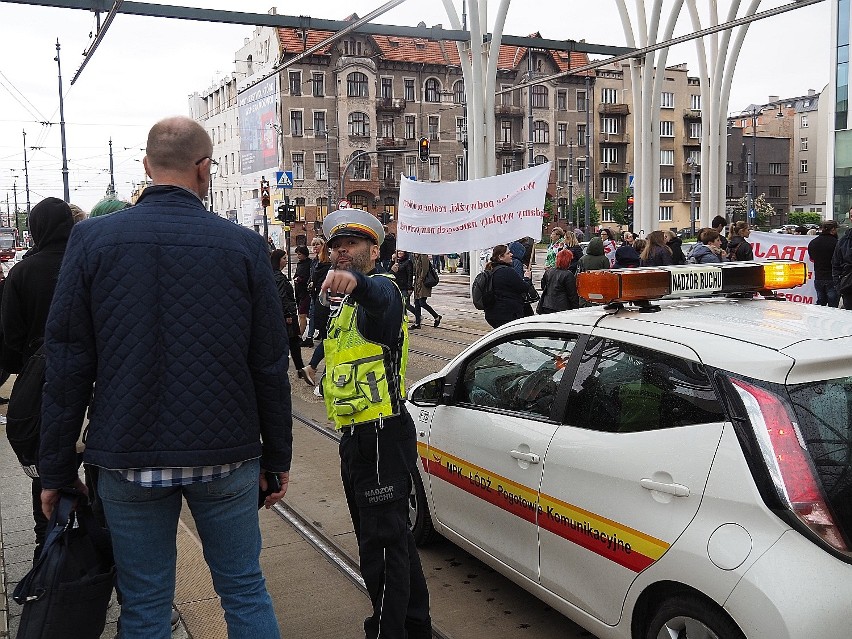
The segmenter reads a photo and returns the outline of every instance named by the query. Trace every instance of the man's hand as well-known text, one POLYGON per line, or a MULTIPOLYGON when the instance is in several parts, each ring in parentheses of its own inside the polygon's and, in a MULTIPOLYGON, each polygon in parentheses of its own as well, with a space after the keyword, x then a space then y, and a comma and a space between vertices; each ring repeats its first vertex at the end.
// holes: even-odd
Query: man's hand
POLYGON ((356 288, 358 281, 354 274, 346 270, 335 269, 329 271, 327 276, 321 286, 321 291, 329 291, 332 295, 336 293, 343 295, 350 294, 356 288))
MULTIPOLYGON (((264 508, 269 509, 278 501, 284 498, 288 488, 289 482, 289 471, 287 472, 277 473, 281 487, 280 491, 271 494, 266 497, 264 503, 264 508)), ((265 476, 265 471, 261 471, 259 479, 260 487, 263 491, 268 490, 268 483, 265 476)))
MULTIPOLYGON (((59 499, 59 490, 55 489, 43 489, 41 493, 41 497, 42 511, 49 520, 59 499)), ((76 478, 73 488, 80 493, 88 496, 88 487, 78 478, 76 478)))

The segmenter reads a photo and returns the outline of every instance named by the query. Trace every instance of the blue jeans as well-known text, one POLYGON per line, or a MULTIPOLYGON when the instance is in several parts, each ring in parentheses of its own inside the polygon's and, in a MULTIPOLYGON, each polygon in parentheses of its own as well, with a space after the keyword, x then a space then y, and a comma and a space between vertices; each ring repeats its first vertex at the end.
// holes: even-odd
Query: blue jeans
POLYGON ((838 307, 839 301, 839 296, 833 280, 814 280, 814 284, 817 296, 816 304, 821 306, 838 307))
POLYGON ((212 575, 214 587, 221 600, 230 639, 279 639, 280 632, 259 563, 261 540, 257 510, 259 459, 244 463, 227 477, 184 486, 149 488, 125 480, 118 471, 100 469, 98 488, 111 534, 117 567, 119 589, 123 597, 121 615, 121 639, 169 639, 171 635, 170 617, 175 588, 177 527, 183 497, 189 505, 202 543, 203 553, 212 575))

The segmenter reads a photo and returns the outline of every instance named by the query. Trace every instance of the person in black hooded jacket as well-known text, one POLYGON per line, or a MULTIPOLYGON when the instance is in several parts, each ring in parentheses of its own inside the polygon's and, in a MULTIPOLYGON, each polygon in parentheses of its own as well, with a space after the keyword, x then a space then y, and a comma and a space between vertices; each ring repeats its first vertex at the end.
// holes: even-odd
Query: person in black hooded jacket
MULTIPOLYGON (((3 335, 2 366, 4 370, 17 373, 42 343, 48 314, 59 274, 61 264, 74 221, 71 208, 61 199, 49 197, 36 204, 30 212, 28 222, 35 250, 27 257, 12 267, 3 285, 0 309, 0 321, 3 335)), ((32 503, 36 544, 34 559, 40 554, 48 523, 41 506, 41 480, 37 477, 32 479, 32 503)))
POLYGON ((513 320, 524 317, 524 300, 531 283, 531 274, 529 270, 524 271, 524 276, 519 275, 512 266, 512 253, 506 245, 498 245, 493 248, 491 257, 484 269, 492 271, 492 280, 495 299, 493 304, 485 308, 485 319, 493 329, 513 320))

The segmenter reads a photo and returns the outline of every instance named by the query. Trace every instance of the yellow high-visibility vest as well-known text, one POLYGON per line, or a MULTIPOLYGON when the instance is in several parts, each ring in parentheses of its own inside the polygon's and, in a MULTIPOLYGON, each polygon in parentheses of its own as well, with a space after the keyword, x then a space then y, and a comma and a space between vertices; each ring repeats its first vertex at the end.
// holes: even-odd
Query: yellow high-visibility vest
MULTIPOLYGON (((402 306, 402 319, 399 343, 399 354, 396 358, 387 346, 366 339, 357 329, 357 304, 346 298, 337 314, 329 320, 328 337, 324 341, 326 371, 323 377, 323 392, 328 418, 334 422, 336 429, 386 419, 400 414, 405 393, 404 381, 408 351, 408 331, 404 300, 402 306)), ((377 274, 378 277, 393 277, 387 274, 377 274)))

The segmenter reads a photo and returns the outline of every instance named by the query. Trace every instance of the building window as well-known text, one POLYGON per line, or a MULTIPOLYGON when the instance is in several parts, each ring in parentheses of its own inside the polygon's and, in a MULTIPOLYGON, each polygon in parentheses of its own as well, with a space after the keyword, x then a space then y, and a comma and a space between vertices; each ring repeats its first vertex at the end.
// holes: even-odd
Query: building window
POLYGON ((783 163, 769 163, 768 168, 768 173, 771 175, 783 175, 783 163))
POLYGON ((466 139, 466 126, 464 117, 456 117, 456 141, 463 143, 466 139))
POLYGON ((431 141, 438 141, 440 138, 440 116, 428 116, 428 136, 431 141))
POLYGON ((660 178, 660 193, 670 194, 674 192, 674 178, 660 178))
POLYGON ((382 178, 386 181, 393 181, 395 176, 394 175, 394 160, 393 156, 381 156, 382 166, 382 178))
POLYGON ((350 203, 351 208, 359 209, 367 212, 368 206, 368 201, 366 196, 359 194, 353 194, 348 198, 350 203))
POLYGON ((512 172, 513 168, 513 157, 504 157, 502 161, 502 174, 507 174, 512 172))
POLYGON ((586 124, 577 124, 578 146, 581 147, 586 147, 587 143, 586 136, 586 124))
POLYGON ((353 172, 352 179, 363 180, 370 180, 370 158, 362 151, 355 151, 354 153, 357 157, 357 158, 353 165, 353 172))
POLYGON ((602 207, 602 222, 613 222, 613 214, 612 207, 602 207))
POLYGON ((404 79, 404 99, 408 101, 415 101, 415 83, 414 79, 404 79))
POLYGON ((618 125, 619 123, 618 118, 610 117, 603 117, 602 120, 602 132, 606 134, 619 134, 619 129, 618 125))
POLYGON ((536 85, 531 88, 532 93, 531 98, 533 108, 548 108, 548 88, 542 85, 536 85))
POLYGON ((293 180, 305 180, 304 167, 304 153, 294 153, 291 156, 292 160, 292 164, 293 180))
POLYGON ((733 185, 726 185, 726 198, 731 199, 735 196, 734 195, 733 185))
POLYGON ((303 136, 304 132, 303 127, 303 115, 301 111, 290 111, 290 131, 292 136, 297 137, 303 136))
POLYGON ((455 104, 466 104, 466 99, 465 88, 463 80, 457 80, 453 85, 453 100, 455 104))
POLYGON ((691 110, 696 111, 701 111, 701 94, 691 94, 690 97, 690 106, 691 110))
POLYGON ((368 86, 368 80, 366 75, 360 72, 352 72, 347 77, 347 97, 369 97, 368 86))
POLYGON ((696 165, 699 166, 701 165, 701 150, 690 150, 688 154, 688 160, 689 160, 696 165))
POLYGON ((429 156, 429 180, 432 182, 440 182, 441 177, 440 174, 440 157, 436 156, 429 156))
POLYGON ((601 88, 601 103, 606 104, 617 104, 617 89, 613 88, 601 88))
POLYGON ((694 191, 697 195, 701 193, 701 178, 697 173, 694 179, 694 191))
POLYGON ((674 166, 674 150, 661 150, 660 152, 661 156, 660 161, 660 165, 665 166, 674 166))
POLYGON ((659 222, 671 222, 673 218, 673 206, 659 206, 659 222))
POLYGON ((314 136, 323 138, 327 136, 325 117, 325 111, 313 111, 313 128, 314 136))
POLYGON ((456 181, 463 181, 467 179, 466 173, 465 166, 464 156, 456 156, 456 181))
POLYGON ((806 182, 800 182, 799 185, 799 195, 802 196, 806 196, 808 193, 808 183, 806 182))
MULTIPOLYGON (((509 106, 514 104, 514 92, 509 92, 500 94, 500 104, 503 106, 509 106)), ((509 85, 501 85, 501 90, 507 90, 512 87, 509 85)))
POLYGON ((567 91, 563 90, 558 90, 556 95, 557 95, 556 102, 557 100, 557 110, 563 111, 567 111, 567 91))
POLYGON ((561 146, 565 146, 568 144, 568 140, 567 123, 557 123, 557 144, 561 146))
POLYGON ((614 164, 618 162, 618 151, 617 147, 609 146, 601 147, 601 157, 602 165, 614 164))
POLYGON ((433 77, 426 80, 425 87, 425 101, 428 102, 435 103, 440 102, 440 91, 441 87, 439 81, 433 77))
POLYGON ((674 137, 674 121, 660 121, 660 137, 674 137))
POLYGON ((315 153, 314 163, 315 169, 315 179, 319 181, 325 181, 328 179, 327 166, 327 157, 325 153, 315 153))
POLYGON ((808 116, 806 115, 802 115, 801 118, 801 127, 804 128, 808 128, 808 116))
POLYGON ((808 173, 808 159, 804 159, 800 161, 800 173, 808 173))
POLYGON ((549 143, 549 126, 546 121, 538 120, 533 123, 533 143, 549 143))
POLYGON ((312 92, 314 97, 324 97, 324 74, 313 72, 312 75, 312 92))
POLYGON ((586 164, 585 160, 578 160, 576 164, 577 168, 577 180, 578 184, 585 184, 586 168, 586 164))
POLYGON ((808 138, 806 137, 802 137, 801 140, 801 144, 800 148, 803 152, 808 150, 808 138))
POLYGON ((548 162, 548 158, 546 156, 542 155, 536 155, 534 158, 533 162, 535 166, 537 166, 548 162))
POLYGON ((700 139, 702 135, 702 122, 689 122, 689 137, 695 139, 700 139))
POLYGON ((289 87, 291 96, 301 96, 301 71, 289 71, 289 87))
POLYGON ((348 131, 350 136, 363 137, 370 137, 370 126, 369 117, 365 114, 361 112, 353 112, 348 117, 348 131))
POLYGON ((506 143, 510 143, 512 140, 512 126, 511 121, 507 120, 501 120, 501 142, 506 143))
POLYGON ((579 112, 584 112, 587 110, 587 106, 586 91, 576 91, 576 110, 579 112))
POLYGON ((416 177, 416 164, 417 158, 414 156, 405 156, 405 175, 409 177, 416 177))
POLYGON ((670 92, 661 92, 660 108, 674 108, 674 93, 670 92))
POLYGON ((305 206, 305 202, 306 202, 304 197, 296 197, 295 200, 295 209, 296 207, 295 219, 298 221, 304 222, 306 218, 305 217, 306 211, 305 206))
POLYGON ((782 198, 781 191, 781 186, 768 186, 768 196, 771 198, 782 198))
POLYGON ((383 77, 381 81, 380 89, 382 98, 393 98, 393 78, 383 77))
POLYGON ((386 197, 384 200, 384 210, 388 215, 390 219, 395 219, 396 215, 396 202, 395 198, 391 197, 386 197))
POLYGON ((316 201, 316 219, 320 221, 324 220, 328 213, 328 199, 320 197, 316 201))
POLYGON ((388 138, 394 138, 394 120, 391 116, 387 118, 383 118, 379 126, 379 137, 388 138))
POLYGON ((416 115, 406 115, 404 120, 405 124, 405 139, 413 140, 416 136, 416 115))
POLYGON ((609 195, 619 192, 618 181, 617 177, 611 176, 601 177, 601 191, 604 195, 605 199, 609 199, 609 195))
POLYGON ((566 184, 568 181, 569 170, 568 165, 568 160, 558 160, 557 177, 557 183, 562 184, 566 184))

